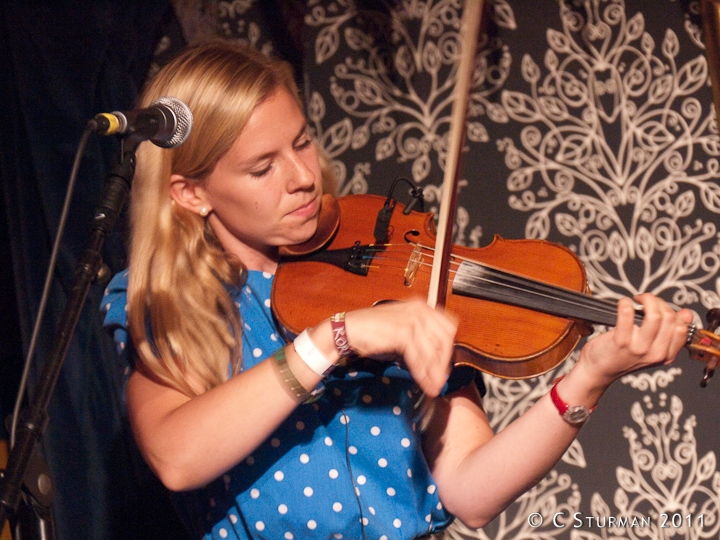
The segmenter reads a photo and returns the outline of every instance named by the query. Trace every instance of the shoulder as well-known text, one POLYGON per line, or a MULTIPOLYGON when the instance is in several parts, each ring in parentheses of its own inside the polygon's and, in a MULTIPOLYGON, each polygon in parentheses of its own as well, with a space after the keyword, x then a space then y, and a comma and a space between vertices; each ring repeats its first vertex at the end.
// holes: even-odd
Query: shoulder
POLYGON ((127 322, 127 315, 126 311, 127 299, 128 271, 124 270, 113 277, 106 288, 101 307, 101 312, 104 316, 104 327, 119 326, 125 326, 127 322))

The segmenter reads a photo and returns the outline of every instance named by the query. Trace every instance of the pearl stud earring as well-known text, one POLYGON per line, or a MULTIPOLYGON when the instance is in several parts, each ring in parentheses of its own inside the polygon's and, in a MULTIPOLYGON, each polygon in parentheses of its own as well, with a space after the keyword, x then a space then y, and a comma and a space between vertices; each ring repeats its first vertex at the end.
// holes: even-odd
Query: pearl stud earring
POLYGON ((202 207, 200 211, 201 216, 205 217, 206 216, 208 215, 208 211, 207 208, 203 207, 202 207))

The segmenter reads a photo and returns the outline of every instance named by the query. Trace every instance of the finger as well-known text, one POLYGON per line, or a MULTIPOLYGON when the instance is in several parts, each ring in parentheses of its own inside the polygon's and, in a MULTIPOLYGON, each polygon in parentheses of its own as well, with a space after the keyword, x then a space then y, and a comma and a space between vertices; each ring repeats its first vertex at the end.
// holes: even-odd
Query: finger
POLYGON ((673 361, 679 352, 688 342, 688 334, 689 330, 688 326, 692 321, 692 311, 685 309, 675 314, 673 324, 673 328, 671 329, 672 337, 668 351, 668 363, 673 361))
POLYGON ((406 364, 413 377, 421 388, 429 395, 433 397, 439 394, 448 378, 454 345, 455 324, 448 324, 446 319, 438 313, 427 317, 419 317, 413 333, 411 347, 407 350, 406 364))
POLYGON ((638 354, 646 353, 653 349, 656 351, 661 348, 665 353, 671 337, 666 334, 670 329, 674 316, 674 311, 661 299, 653 295, 646 293, 635 297, 635 300, 643 306, 643 320, 637 335, 638 354))
POLYGON ((378 355, 393 353, 400 354, 403 358, 405 366, 418 385, 429 395, 433 396, 438 394, 447 380, 452 353, 455 333, 457 327, 455 321, 442 312, 430 308, 426 303, 416 300, 384 304, 377 307, 346 313, 346 321, 348 339, 355 350, 360 354, 379 359, 378 355))
POLYGON ((645 317, 649 319, 646 327, 644 319, 640 332, 641 347, 647 347, 646 358, 651 363, 663 363, 672 361, 681 347, 684 340, 683 336, 686 332, 686 328, 671 306, 661 299, 651 295, 644 295, 637 301, 641 301, 646 312, 645 317))
POLYGON ((677 316, 681 322, 687 326, 694 322, 694 316, 692 311, 688 308, 684 308, 677 312, 677 316))
POLYGON ((673 361, 682 344, 682 335, 677 331, 682 329, 676 323, 676 316, 674 311, 668 306, 662 309, 662 322, 659 329, 648 356, 651 362, 666 363, 673 361))
POLYGON ((458 324, 456 318, 444 311, 432 308, 422 301, 417 300, 404 305, 408 312, 412 316, 417 316, 417 319, 427 332, 435 333, 439 333, 448 338, 453 340, 457 330, 458 324))
POLYGON ((434 336, 429 336, 424 340, 418 340, 418 346, 423 348, 419 353, 419 360, 430 384, 432 387, 432 395, 438 394, 446 382, 451 370, 451 364, 453 348, 453 342, 446 335, 440 336, 436 335, 434 336))
POLYGON ((441 312, 435 309, 433 309, 434 316, 433 320, 439 326, 437 327, 441 329, 447 334, 448 334, 453 341, 458 328, 458 319, 451 315, 446 312, 441 312))
POLYGON ((426 303, 419 303, 414 305, 407 305, 410 311, 409 315, 416 323, 414 330, 416 338, 429 341, 435 348, 446 356, 449 356, 457 329, 457 323, 455 319, 449 316, 444 312, 430 308, 426 303))
POLYGON ((430 397, 434 397, 438 395, 446 381, 446 376, 439 372, 439 363, 432 359, 437 357, 428 353, 428 347, 418 343, 413 343, 405 353, 404 358, 406 368, 417 385, 430 397))
POLYGON ((629 347, 632 339, 635 324, 634 320, 635 316, 635 310, 631 301, 629 298, 623 298, 618 302, 617 309, 617 315, 616 324, 613 332, 615 341, 618 346, 629 347))

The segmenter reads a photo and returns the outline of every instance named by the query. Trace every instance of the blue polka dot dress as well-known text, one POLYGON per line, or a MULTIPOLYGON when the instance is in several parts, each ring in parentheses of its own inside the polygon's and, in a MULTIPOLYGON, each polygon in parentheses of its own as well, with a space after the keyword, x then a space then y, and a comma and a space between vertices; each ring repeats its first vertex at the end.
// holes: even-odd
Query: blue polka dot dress
MULTIPOLYGON (((365 539, 382 540, 415 538, 445 528, 452 518, 443 508, 422 452, 413 414, 412 383, 407 372, 394 364, 359 360, 348 366, 336 368, 325 382, 325 390, 315 403, 300 405, 274 433, 254 453, 204 489, 173 494, 178 510, 194 538, 215 539, 365 539)), ((243 331, 243 368, 247 369, 271 355, 283 342, 273 322, 270 307, 272 275, 250 270, 246 283, 232 293, 242 315, 243 331)), ((108 286, 103 307, 106 327, 114 336, 126 372, 131 369, 132 353, 126 329, 127 274, 118 274, 108 286)), ((472 368, 455 368, 447 392, 481 377, 472 368)), ((224 411, 230 416, 243 411, 224 411)))

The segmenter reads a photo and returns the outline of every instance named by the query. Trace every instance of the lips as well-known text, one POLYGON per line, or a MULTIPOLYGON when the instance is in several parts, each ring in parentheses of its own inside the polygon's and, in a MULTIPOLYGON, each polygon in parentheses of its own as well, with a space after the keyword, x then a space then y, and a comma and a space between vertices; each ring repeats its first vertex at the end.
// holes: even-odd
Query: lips
POLYGON ((298 207, 294 210, 288 213, 292 216, 303 217, 312 217, 316 216, 319 210, 319 205, 320 197, 316 195, 312 200, 298 207))

